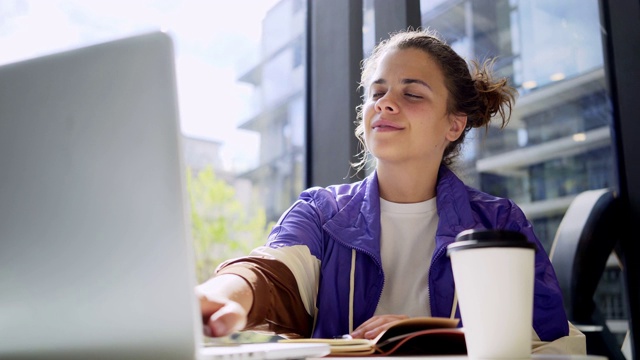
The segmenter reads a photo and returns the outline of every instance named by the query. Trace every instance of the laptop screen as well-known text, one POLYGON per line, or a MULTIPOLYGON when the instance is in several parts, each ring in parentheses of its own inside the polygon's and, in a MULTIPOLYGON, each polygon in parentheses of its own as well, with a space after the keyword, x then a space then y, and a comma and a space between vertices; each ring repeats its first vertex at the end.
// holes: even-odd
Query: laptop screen
POLYGON ((31 358, 71 355, 91 348, 91 355, 158 354, 177 358, 195 351, 197 309, 193 292, 195 281, 183 182, 185 168, 182 164, 172 41, 166 33, 154 32, 46 56, 0 67, 0 309, 0 358, 19 355, 31 358))

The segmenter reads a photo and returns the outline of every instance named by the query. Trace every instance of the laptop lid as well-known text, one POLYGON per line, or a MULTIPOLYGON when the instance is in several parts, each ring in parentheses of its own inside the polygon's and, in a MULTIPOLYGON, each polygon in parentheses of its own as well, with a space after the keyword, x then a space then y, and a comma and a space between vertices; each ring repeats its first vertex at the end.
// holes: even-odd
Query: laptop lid
POLYGON ((22 355, 30 358, 86 354, 90 359, 106 353, 111 358, 141 353, 146 357, 180 358, 194 352, 196 304, 192 289, 195 284, 188 232, 183 181, 185 169, 180 156, 180 139, 172 41, 167 34, 156 32, 64 52, 0 67, 0 269, 0 358, 22 355))
POLYGON ((202 348, 202 325, 194 292, 195 276, 184 180, 186 168, 182 160, 172 38, 164 32, 153 32, 50 55, 0 67, 0 358, 183 359, 286 359, 326 355, 329 346, 280 344, 274 343, 202 348))

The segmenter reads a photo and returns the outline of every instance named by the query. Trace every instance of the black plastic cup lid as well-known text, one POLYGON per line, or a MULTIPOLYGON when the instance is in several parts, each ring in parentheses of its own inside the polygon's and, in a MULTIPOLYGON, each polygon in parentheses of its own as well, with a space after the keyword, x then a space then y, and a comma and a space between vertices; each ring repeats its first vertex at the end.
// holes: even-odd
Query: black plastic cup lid
POLYGON ((514 248, 521 248, 537 250, 536 245, 528 241, 525 235, 519 232, 510 230, 482 229, 470 229, 460 232, 456 237, 455 242, 447 245, 447 255, 454 251, 468 249, 493 247, 514 248))

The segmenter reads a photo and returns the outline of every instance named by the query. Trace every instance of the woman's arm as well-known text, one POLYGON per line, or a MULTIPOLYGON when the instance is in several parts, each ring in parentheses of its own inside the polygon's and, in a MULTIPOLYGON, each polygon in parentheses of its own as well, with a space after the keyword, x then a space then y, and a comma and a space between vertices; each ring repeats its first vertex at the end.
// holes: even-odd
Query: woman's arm
POLYGON ((289 336, 298 336, 307 337, 311 336, 312 317, 307 313, 300 295, 295 277, 288 267, 276 259, 263 257, 248 256, 225 263, 219 269, 215 277, 200 285, 196 289, 201 300, 201 308, 205 329, 205 335, 209 330, 212 336, 223 336, 237 330, 244 329, 266 330, 289 336), (227 332, 219 332, 220 328, 227 332))

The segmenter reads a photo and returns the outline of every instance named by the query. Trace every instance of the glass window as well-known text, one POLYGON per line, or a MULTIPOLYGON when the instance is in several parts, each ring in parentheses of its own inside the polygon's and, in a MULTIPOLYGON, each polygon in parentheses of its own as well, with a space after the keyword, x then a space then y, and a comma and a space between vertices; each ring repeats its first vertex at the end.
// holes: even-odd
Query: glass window
POLYGON ((519 83, 527 90, 544 85, 583 74, 597 68, 602 68, 603 62, 601 43, 599 12, 597 1, 590 1, 570 0, 561 2, 550 0, 540 1, 518 1, 513 10, 517 15, 521 25, 519 30, 520 38, 515 40, 519 42, 520 53, 519 59, 522 63, 521 72, 518 77, 519 83))
MULTIPOLYGON (((610 132, 612 112, 606 88, 598 0, 569 0, 561 2, 550 0, 450 0, 446 1, 422 1, 423 25, 439 31, 458 52, 468 59, 498 58, 495 68, 500 76, 507 77, 520 92, 509 125, 503 131, 492 127, 485 136, 484 129, 470 133, 458 171, 469 184, 492 194, 513 199, 533 222, 535 231, 548 253, 562 217, 574 196, 586 190, 616 187, 615 161, 610 132)), ((599 304, 611 324, 625 318, 618 262, 612 257, 596 296, 603 300, 599 304)), ((613 326, 621 342, 627 327, 613 326)))
MULTIPOLYGON (((563 198, 568 200, 583 190, 612 186, 614 172, 609 129, 612 119, 609 103, 605 88, 602 49, 600 38, 598 4, 596 0, 584 1, 574 0, 565 2, 512 0, 484 1, 467 1, 453 0, 423 7, 423 26, 435 28, 464 58, 481 60, 487 57, 497 57, 495 69, 499 75, 509 78, 519 93, 509 126, 503 130, 491 128, 486 137, 483 130, 470 134, 469 139, 476 141, 465 148, 464 166, 459 168, 471 184, 497 195, 514 198, 530 218, 536 219, 555 216, 564 212, 569 203, 556 200, 563 198)), ((552 221, 549 229, 540 229, 540 237, 548 251, 553 239, 544 234, 555 234, 552 221)))
POLYGON ((188 177, 188 187, 192 206, 193 234, 197 256, 199 281, 208 277, 219 262, 230 257, 247 253, 252 248, 264 242, 273 222, 295 199, 303 188, 305 169, 305 124, 306 2, 298 0, 192 0, 188 1, 170 0, 129 1, 124 0, 4 0, 0 5, 0 63, 3 64, 153 30, 166 30, 173 36, 175 43, 180 115, 188 177))

